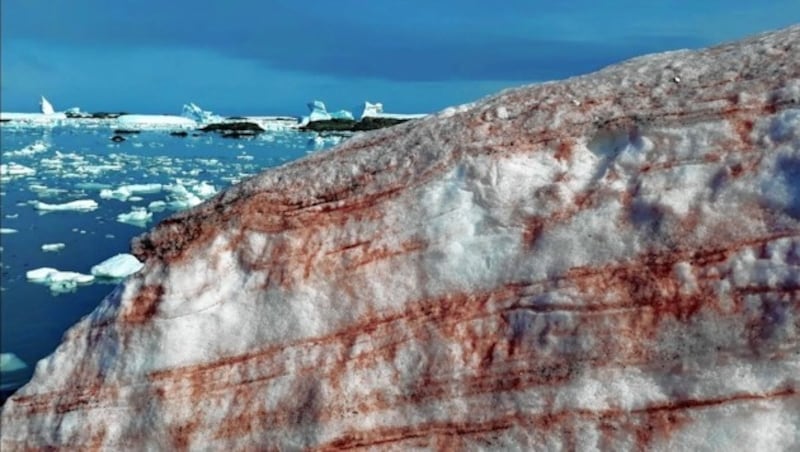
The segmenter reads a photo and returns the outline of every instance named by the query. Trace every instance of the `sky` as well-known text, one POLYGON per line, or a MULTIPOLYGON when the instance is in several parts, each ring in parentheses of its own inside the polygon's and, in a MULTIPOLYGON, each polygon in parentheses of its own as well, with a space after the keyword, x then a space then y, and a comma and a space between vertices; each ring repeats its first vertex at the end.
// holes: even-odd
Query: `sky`
POLYGON ((329 110, 352 109, 366 100, 383 102, 386 111, 402 113, 431 112, 484 97, 504 88, 580 75, 635 56, 660 51, 709 46, 800 22, 800 0, 751 1, 727 0, 682 1, 578 0, 563 1, 507 0, 498 3, 485 0, 342 0, 330 1, 232 0, 207 2, 176 0, 4 0, 0 4, 0 111, 38 111, 39 96, 44 94, 59 111, 75 106, 84 111, 116 111, 177 114, 190 101, 219 114, 305 114, 308 100, 323 99, 329 110))

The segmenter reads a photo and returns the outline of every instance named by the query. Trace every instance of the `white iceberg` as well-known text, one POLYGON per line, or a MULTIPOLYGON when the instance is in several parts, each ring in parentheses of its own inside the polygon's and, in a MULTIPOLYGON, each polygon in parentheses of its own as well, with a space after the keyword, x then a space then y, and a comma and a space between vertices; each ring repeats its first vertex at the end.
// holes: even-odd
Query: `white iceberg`
POLYGON ((410 114, 388 113, 384 112, 384 106, 381 102, 373 103, 366 100, 359 110, 359 120, 362 120, 366 118, 379 118, 402 119, 414 119, 426 116, 426 114, 410 114))
POLYGON ((132 254, 118 254, 96 265, 91 268, 91 274, 98 278, 104 278, 119 279, 124 278, 139 271, 144 265, 132 254))
POLYGON ((43 96, 41 96, 40 106, 40 110, 42 114, 47 115, 51 115, 55 114, 55 111, 51 103, 43 96))
POLYGON ((0 228, 0 234, 10 234, 17 233, 18 231, 17 229, 9 228, 0 228))
POLYGON ((205 124, 224 121, 223 117, 215 114, 210 111, 204 110, 195 103, 191 102, 188 104, 183 105, 181 116, 188 118, 199 124, 205 124))
POLYGON ((28 367, 27 364, 13 353, 0 353, 0 373, 5 373, 12 372, 23 369, 28 367))
POLYGON ((73 211, 86 212, 94 210, 98 208, 98 204, 94 200, 88 199, 83 199, 60 204, 50 204, 39 201, 34 201, 33 204, 34 209, 45 212, 62 211, 73 211))
POLYGON ((344 110, 340 110, 332 113, 327 111, 324 101, 314 100, 307 104, 310 112, 308 116, 303 117, 300 125, 305 125, 311 122, 319 121, 323 121, 335 119, 342 119, 353 120, 354 118, 351 112, 344 110))

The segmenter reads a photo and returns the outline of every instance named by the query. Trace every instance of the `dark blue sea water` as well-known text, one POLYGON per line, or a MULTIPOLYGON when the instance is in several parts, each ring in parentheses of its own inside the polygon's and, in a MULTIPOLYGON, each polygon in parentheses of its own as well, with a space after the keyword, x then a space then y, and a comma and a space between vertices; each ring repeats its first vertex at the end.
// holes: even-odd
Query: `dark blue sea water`
POLYGON ((144 232, 176 210, 154 211, 152 220, 142 227, 117 221, 117 215, 131 211, 132 206, 146 207, 153 201, 163 200, 167 202, 176 198, 168 191, 140 195, 141 200, 102 199, 99 194, 102 188, 112 189, 125 184, 181 184, 190 191, 201 182, 212 185, 218 190, 267 168, 277 166, 330 146, 331 142, 314 141, 314 135, 297 132, 267 133, 253 139, 230 139, 208 134, 178 138, 163 132, 146 132, 126 136, 127 140, 120 143, 111 142, 112 131, 106 128, 77 128, 17 129, 2 127, 0 131, 0 149, 3 165, 14 163, 35 170, 35 175, 4 177, 0 185, 1 227, 18 231, 0 234, 2 275, 0 297, 0 352, 14 354, 28 365, 23 369, 0 373, 0 389, 6 395, 29 380, 37 361, 53 352, 67 329, 94 308, 114 287, 115 282, 96 283, 63 293, 54 292, 47 286, 28 282, 25 275, 28 270, 45 267, 88 274, 92 266, 118 253, 128 252, 131 238, 144 232), (79 199, 92 199, 100 205, 96 210, 88 212, 65 211, 43 214, 33 208, 34 201, 56 204, 79 199), (42 244, 65 243, 65 247, 59 252, 44 252, 42 244), (35 152, 18 152, 36 142, 35 152))

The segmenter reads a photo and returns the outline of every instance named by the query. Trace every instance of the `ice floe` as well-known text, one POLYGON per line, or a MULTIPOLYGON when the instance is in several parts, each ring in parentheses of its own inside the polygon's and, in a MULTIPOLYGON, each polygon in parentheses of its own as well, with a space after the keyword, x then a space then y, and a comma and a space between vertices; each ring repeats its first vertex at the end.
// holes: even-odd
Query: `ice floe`
POLYGON ((98 278, 121 279, 139 271, 144 266, 134 255, 122 253, 114 256, 96 265, 91 268, 91 274, 98 278))
POLYGON ((69 271, 61 271, 57 269, 49 267, 43 267, 26 272, 26 278, 31 282, 48 286, 53 293, 62 293, 74 291, 80 285, 87 285, 94 282, 95 276, 69 271))
POLYGON ((17 229, 9 228, 0 228, 0 234, 10 234, 17 233, 18 231, 17 229))
POLYGON ((33 201, 32 204, 34 209, 45 212, 66 211, 74 211, 85 212, 94 210, 98 208, 98 205, 96 201, 89 199, 82 199, 59 204, 50 204, 39 201, 33 201))
POLYGON ((152 220, 152 212, 149 212, 146 208, 142 207, 132 207, 130 212, 117 215, 117 221, 123 223, 141 227, 145 227, 148 222, 152 220))
POLYGON ((103 199, 116 199, 124 201, 135 195, 159 193, 162 189, 162 184, 154 183, 152 184, 141 184, 123 185, 115 189, 101 189, 99 195, 103 199))
POLYGON ((62 250, 67 246, 63 243, 52 243, 50 244, 43 244, 41 247, 42 251, 47 252, 57 252, 62 250))
POLYGON ((4 179, 8 179, 18 177, 32 176, 36 174, 36 170, 32 168, 19 164, 11 162, 7 164, 0 164, 0 177, 4 179))
POLYGON ((29 157, 41 153, 45 152, 50 148, 45 142, 41 141, 37 141, 21 149, 13 151, 4 152, 3 155, 5 157, 29 157))

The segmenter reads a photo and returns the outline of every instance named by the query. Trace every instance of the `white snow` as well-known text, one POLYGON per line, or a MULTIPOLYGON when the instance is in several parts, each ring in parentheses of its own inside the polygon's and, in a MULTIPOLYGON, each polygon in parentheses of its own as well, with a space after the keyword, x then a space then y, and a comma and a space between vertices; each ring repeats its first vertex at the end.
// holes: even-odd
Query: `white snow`
POLYGON ((104 278, 119 279, 124 278, 141 270, 143 264, 132 254, 118 254, 96 265, 91 268, 91 274, 99 278, 104 278))

